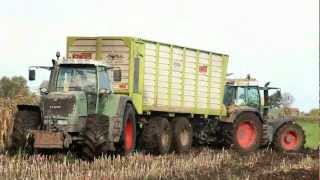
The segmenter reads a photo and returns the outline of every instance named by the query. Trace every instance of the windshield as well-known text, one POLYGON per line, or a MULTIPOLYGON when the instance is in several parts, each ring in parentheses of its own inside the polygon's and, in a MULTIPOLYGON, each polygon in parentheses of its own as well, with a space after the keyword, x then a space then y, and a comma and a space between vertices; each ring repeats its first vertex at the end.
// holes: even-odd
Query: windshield
POLYGON ((96 87, 97 85, 96 80, 97 78, 96 73, 96 69, 93 67, 80 67, 82 68, 76 67, 60 67, 60 68, 57 80, 57 90, 58 92, 79 91, 92 92, 96 92, 96 87))

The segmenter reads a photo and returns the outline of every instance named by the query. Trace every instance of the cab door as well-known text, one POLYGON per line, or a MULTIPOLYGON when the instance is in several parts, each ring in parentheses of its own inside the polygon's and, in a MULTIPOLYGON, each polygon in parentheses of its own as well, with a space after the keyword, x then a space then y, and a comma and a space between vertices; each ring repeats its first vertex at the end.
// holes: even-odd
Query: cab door
POLYGON ((255 87, 251 86, 253 87, 248 86, 246 91, 247 97, 247 106, 253 107, 259 109, 260 111, 260 106, 261 104, 260 99, 260 95, 258 87, 255 87))

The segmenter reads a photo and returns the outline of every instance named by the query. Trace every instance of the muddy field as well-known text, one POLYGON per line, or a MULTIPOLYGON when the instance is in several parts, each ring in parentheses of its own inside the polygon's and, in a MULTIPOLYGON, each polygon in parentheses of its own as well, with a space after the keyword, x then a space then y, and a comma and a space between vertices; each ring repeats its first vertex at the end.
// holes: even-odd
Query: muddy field
POLYGON ((205 148, 193 149, 192 153, 181 155, 171 154, 163 156, 152 156, 139 153, 126 157, 105 157, 97 159, 93 162, 87 162, 76 159, 68 155, 62 154, 46 156, 42 155, 35 155, 31 156, 21 155, 16 155, 12 156, 6 155, 0 155, 0 179, 229 179, 257 179, 261 180, 268 179, 309 179, 319 179, 319 153, 316 151, 309 151, 305 153, 295 154, 283 154, 277 153, 271 150, 264 150, 248 155, 241 155, 231 150, 216 150, 205 148))
POLYGON ((227 150, 203 148, 194 148, 191 153, 182 155, 172 154, 161 156, 155 156, 138 153, 125 157, 116 157, 110 156, 97 159, 93 162, 88 162, 82 161, 67 154, 43 155, 38 154, 30 156, 23 154, 10 155, 4 154, 3 148, 9 144, 8 135, 12 127, 12 118, 15 111, 14 103, 0 99, 0 179, 219 179, 260 179, 258 180, 270 179, 274 180, 279 179, 309 179, 319 179, 319 152, 310 150, 303 153, 295 154, 283 154, 275 152, 271 149, 267 150, 261 150, 255 153, 248 155, 241 155, 231 150, 227 150))

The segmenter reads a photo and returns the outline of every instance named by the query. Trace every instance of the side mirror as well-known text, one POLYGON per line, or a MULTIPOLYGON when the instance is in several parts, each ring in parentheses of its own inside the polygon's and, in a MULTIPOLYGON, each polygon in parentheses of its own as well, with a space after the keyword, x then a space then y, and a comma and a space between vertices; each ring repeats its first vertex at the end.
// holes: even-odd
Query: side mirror
POLYGON ((40 88, 40 94, 43 95, 47 95, 48 93, 48 89, 44 87, 40 88))
POLYGON ((110 94, 113 92, 111 90, 103 88, 104 89, 100 89, 99 92, 99 96, 105 96, 110 94))
POLYGON ((35 80, 35 76, 36 76, 35 70, 29 70, 29 80, 31 81, 35 80))
POLYGON ((268 83, 265 83, 264 87, 268 87, 270 84, 270 82, 266 82, 268 83))
POLYGON ((121 70, 119 69, 115 70, 113 70, 113 81, 119 81, 117 82, 121 81, 121 70))

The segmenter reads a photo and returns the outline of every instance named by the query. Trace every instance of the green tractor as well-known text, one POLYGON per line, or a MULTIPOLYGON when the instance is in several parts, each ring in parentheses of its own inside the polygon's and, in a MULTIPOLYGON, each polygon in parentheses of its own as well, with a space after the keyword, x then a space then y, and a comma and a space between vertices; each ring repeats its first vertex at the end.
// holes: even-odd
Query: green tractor
POLYGON ((131 153, 135 149, 136 133, 136 114, 132 102, 128 96, 111 93, 111 75, 116 82, 121 76, 121 72, 114 70, 107 66, 98 62, 82 61, 64 61, 60 62, 53 60, 53 67, 33 66, 29 71, 29 80, 35 80, 35 69, 40 68, 46 69, 51 71, 50 79, 48 88, 41 88, 41 98, 39 106, 23 105, 18 105, 18 111, 16 115, 12 136, 12 148, 16 149, 28 147, 33 150, 54 149, 68 149, 73 150, 85 159, 92 159, 97 156, 113 151, 123 154, 131 153))
POLYGON ((269 87, 269 82, 263 87, 259 87, 254 79, 251 79, 249 75, 246 79, 234 79, 228 80, 225 88, 224 103, 228 110, 228 115, 226 118, 222 118, 222 129, 221 133, 223 134, 222 141, 229 145, 232 144, 238 150, 244 152, 249 152, 258 148, 258 147, 270 145, 282 152, 297 152, 303 149, 305 142, 305 135, 303 129, 294 121, 289 117, 282 113, 280 105, 281 93, 280 88, 269 87))

